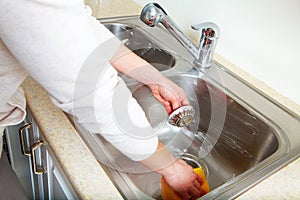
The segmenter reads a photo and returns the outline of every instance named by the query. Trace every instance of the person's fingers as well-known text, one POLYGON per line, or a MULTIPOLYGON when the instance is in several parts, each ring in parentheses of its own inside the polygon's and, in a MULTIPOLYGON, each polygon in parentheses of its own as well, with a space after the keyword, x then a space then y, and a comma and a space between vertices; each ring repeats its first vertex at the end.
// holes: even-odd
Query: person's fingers
POLYGON ((199 180, 196 179, 193 184, 194 184, 194 186, 200 190, 201 188, 201 182, 200 184, 199 180))
POLYGON ((179 108, 180 106, 181 108, 181 106, 180 102, 176 99, 173 99, 171 100, 172 110, 175 110, 179 108))
MULTIPOLYGON (((158 92, 154 94, 155 98, 164 105, 165 108, 168 114, 169 114, 176 109, 180 107, 180 103, 177 101, 175 97, 168 96, 166 97, 163 96, 158 92)), ((166 93, 165 95, 167 95, 166 93)))
POLYGON ((198 192, 199 193, 195 192, 194 193, 195 195, 190 199, 196 199, 204 195, 206 193, 202 190, 201 186, 205 183, 204 182, 197 174, 197 178, 195 179, 194 184, 195 188, 197 188, 198 192))
POLYGON ((191 199, 195 199, 199 198, 202 194, 203 193, 200 187, 200 189, 199 189, 195 187, 191 187, 189 192, 190 198, 191 199))
POLYGON ((187 191, 186 193, 184 193, 180 195, 182 200, 190 200, 192 198, 192 194, 191 196, 187 191))
POLYGON ((204 180, 202 180, 197 174, 196 180, 200 183, 198 184, 203 185, 204 184, 204 180))
POLYGON ((181 199, 184 200, 189 200, 193 199, 191 200, 197 199, 203 195, 205 193, 201 190, 203 189, 198 189, 197 187, 193 186, 192 188, 191 186, 188 192, 180 193, 181 199))
POLYGON ((189 103, 188 99, 184 98, 184 100, 180 103, 184 106, 187 106, 191 104, 189 103))
POLYGON ((165 106, 170 106, 170 102, 169 102, 162 97, 162 96, 158 94, 154 97, 165 106))
POLYGON ((160 92, 157 90, 152 90, 152 93, 155 98, 165 106, 169 106, 171 104, 162 96, 161 96, 160 92))
POLYGON ((178 92, 176 96, 175 93, 172 98, 171 97, 170 101, 172 105, 173 110, 175 110, 182 106, 185 106, 190 105, 189 101, 188 101, 183 92, 182 93, 178 92))
POLYGON ((165 100, 161 95, 157 94, 156 93, 155 97, 157 100, 163 104, 167 113, 170 114, 172 111, 172 106, 169 101, 165 100))
POLYGON ((173 111, 171 106, 169 105, 164 105, 166 112, 167 110, 167 112, 169 116, 172 112, 173 111))
POLYGON ((150 88, 152 91, 153 96, 160 102, 163 104, 168 114, 169 114, 175 110, 183 106, 189 105, 189 102, 185 96, 183 91, 161 86, 162 87, 150 87, 150 88))

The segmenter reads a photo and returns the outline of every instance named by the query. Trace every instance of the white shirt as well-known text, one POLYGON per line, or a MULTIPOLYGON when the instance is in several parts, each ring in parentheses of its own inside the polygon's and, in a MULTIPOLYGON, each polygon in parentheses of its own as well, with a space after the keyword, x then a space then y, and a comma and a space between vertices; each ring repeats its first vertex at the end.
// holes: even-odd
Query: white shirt
MULTIPOLYGON (((4 126, 19 123, 25 117, 25 102, 23 93, 19 87, 21 83, 28 74, 40 83, 48 92, 55 105, 77 118, 78 122, 92 133, 99 133, 123 153, 133 160, 142 160, 153 154, 156 149, 158 141, 142 110, 133 97, 128 98, 128 107, 125 114, 123 109, 115 110, 114 99, 116 92, 130 93, 123 80, 118 77, 116 70, 109 64, 110 54, 99 54, 100 64, 91 61, 98 52, 103 52, 103 47, 107 47, 107 42, 115 37, 102 25, 86 11, 83 1, 79 0, 0 0, 0 75, 0 126, 4 126), (128 130, 119 124, 116 116, 128 116, 138 130, 146 130, 147 134, 139 133, 128 134, 128 130), (102 73, 96 80, 94 71, 96 65, 102 73), (86 67, 88 62, 94 67, 86 67)), ((124 105, 127 105, 127 99, 124 99, 124 105)))

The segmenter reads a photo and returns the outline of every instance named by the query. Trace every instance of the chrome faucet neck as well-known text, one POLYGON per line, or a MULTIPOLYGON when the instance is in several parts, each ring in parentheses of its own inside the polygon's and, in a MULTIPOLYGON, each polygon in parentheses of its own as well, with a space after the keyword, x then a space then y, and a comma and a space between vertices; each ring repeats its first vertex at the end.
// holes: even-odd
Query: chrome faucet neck
POLYGON ((201 35, 199 45, 197 46, 191 41, 189 37, 184 34, 179 28, 175 22, 171 19, 159 4, 155 3, 149 3, 143 8, 141 13, 140 18, 145 24, 152 27, 160 23, 192 54, 195 58, 195 64, 200 67, 209 67, 211 63, 214 50, 220 33, 219 29, 217 25, 211 22, 202 23, 191 27, 195 30, 201 30, 201 35))

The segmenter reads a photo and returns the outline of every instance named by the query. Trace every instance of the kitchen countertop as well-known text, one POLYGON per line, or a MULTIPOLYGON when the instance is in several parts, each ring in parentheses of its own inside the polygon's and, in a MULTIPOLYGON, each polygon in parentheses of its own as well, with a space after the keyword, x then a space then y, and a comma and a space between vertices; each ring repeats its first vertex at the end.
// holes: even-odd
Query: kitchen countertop
MULTIPOLYGON (((72 184, 80 199, 123 199, 106 174, 100 165, 89 150, 64 113, 53 105, 44 89, 34 80, 29 77, 22 83, 27 99, 27 104, 45 137, 49 145, 53 150, 65 173, 72 184)), ((241 195, 237 199, 300 199, 300 157, 292 162, 241 195)), ((100 18, 119 16, 138 15, 141 9, 139 5, 130 0, 123 0, 121 5, 119 0, 86 0, 86 3, 92 7, 93 15, 100 18)), ((256 79, 239 68, 230 63, 220 56, 216 55, 214 58, 225 66, 230 70, 263 92, 268 96, 296 114, 300 116, 300 106, 291 101, 287 98, 279 94, 274 90, 268 87, 262 82, 256 79)))

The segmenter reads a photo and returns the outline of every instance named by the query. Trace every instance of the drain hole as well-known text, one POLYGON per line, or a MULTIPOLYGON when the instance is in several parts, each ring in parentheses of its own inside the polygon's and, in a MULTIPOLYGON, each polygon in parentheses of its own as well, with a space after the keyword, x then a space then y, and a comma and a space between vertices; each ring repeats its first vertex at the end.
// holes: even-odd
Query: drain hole
POLYGON ((184 153, 184 154, 179 157, 187 163, 187 164, 194 168, 202 168, 202 170, 203 170, 206 177, 207 178, 209 174, 208 168, 206 164, 199 158, 191 154, 184 153))
POLYGON ((198 168, 202 166, 199 164, 199 163, 192 159, 184 157, 181 157, 182 161, 183 160, 189 165, 194 168, 198 168))
MULTIPOLYGON (((199 158, 191 154, 185 153, 178 157, 183 160, 189 165, 194 168, 202 168, 206 177, 207 178, 209 174, 208 171, 207 165, 199 158)), ((152 195, 153 198, 157 200, 162 200, 161 193, 160 189, 157 189, 152 195)))

